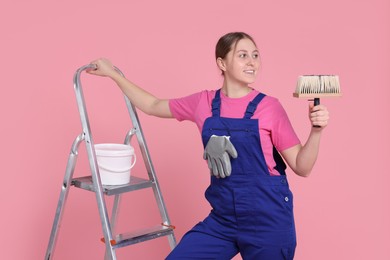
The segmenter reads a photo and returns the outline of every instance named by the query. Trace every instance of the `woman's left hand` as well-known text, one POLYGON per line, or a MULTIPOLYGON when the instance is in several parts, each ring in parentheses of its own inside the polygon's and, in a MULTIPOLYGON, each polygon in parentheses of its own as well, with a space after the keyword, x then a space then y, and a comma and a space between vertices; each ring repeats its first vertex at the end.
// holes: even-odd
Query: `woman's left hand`
POLYGON ((327 109, 324 105, 321 104, 316 106, 315 107, 313 103, 310 103, 309 106, 309 118, 312 125, 313 126, 319 130, 321 130, 325 128, 328 124, 329 118, 329 113, 327 109))

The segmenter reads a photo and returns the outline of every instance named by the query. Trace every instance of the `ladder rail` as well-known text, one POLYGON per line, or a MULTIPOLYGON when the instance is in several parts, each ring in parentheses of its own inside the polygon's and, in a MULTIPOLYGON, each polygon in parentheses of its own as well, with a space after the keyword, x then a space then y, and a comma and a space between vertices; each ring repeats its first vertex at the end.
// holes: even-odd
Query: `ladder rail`
MULTIPOLYGON (((153 188, 154 195, 158 206, 161 217, 163 221, 162 225, 172 226, 167 212, 166 207, 161 191, 159 184, 151 158, 141 126, 136 109, 127 96, 125 97, 126 104, 133 124, 140 148, 143 159, 145 163, 146 169, 148 173, 149 179, 153 181, 155 184, 153 188)), ((171 249, 175 248, 176 244, 176 240, 173 234, 167 237, 168 238, 171 249)))
POLYGON ((113 239, 111 228, 106 205, 103 192, 103 189, 100 177, 99 169, 97 163, 96 155, 90 126, 87 111, 80 78, 82 72, 88 69, 93 69, 97 66, 89 64, 78 69, 74 75, 74 89, 76 94, 76 98, 78 107, 85 140, 87 153, 89 160, 92 178, 95 189, 96 199, 98 203, 98 208, 101 222, 103 230, 104 240, 105 238, 106 251, 110 252, 113 260, 117 259, 116 258, 115 252, 110 244, 113 239))
MULTIPOLYGON (((124 144, 129 144, 135 133, 136 136, 149 178, 155 185, 152 186, 155 199, 158 206, 159 212, 163 222, 162 224, 166 226, 172 226, 166 209, 166 205, 163 198, 155 170, 152 161, 149 151, 143 132, 136 108, 134 106, 126 95, 124 95, 125 102, 129 113, 133 128, 129 130, 124 141, 124 144)), ((120 200, 116 195, 115 200, 113 208, 112 217, 116 222, 120 200)), ((175 248, 176 244, 176 239, 174 234, 168 236, 168 238, 171 249, 175 248)), ((114 67, 124 78, 126 76, 116 67, 114 67)), ((114 221, 112 221, 112 225, 116 225, 114 221)))

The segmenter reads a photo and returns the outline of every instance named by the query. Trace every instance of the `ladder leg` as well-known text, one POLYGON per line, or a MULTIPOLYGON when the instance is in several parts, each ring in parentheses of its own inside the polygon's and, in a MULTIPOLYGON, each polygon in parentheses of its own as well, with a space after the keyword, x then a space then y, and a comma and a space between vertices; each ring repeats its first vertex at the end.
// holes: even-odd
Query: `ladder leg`
POLYGON ((57 207, 55 217, 52 228, 48 246, 46 253, 45 260, 52 259, 59 231, 65 205, 69 191, 78 155, 77 151, 80 143, 83 139, 83 135, 79 135, 75 140, 72 146, 71 152, 69 156, 62 187, 61 190, 57 207))
POLYGON ((121 194, 117 194, 119 195, 115 195, 114 201, 111 218, 111 226, 112 234, 115 235, 116 233, 116 228, 117 220, 119 212, 119 206, 121 199, 121 194))
MULTIPOLYGON (((154 195, 159 209, 161 218, 162 218, 163 222, 164 225, 168 226, 172 225, 169 219, 165 203, 164 202, 160 189, 158 182, 155 175, 154 171, 153 170, 150 174, 149 172, 150 178, 155 178, 155 185, 153 188, 154 195)), ((170 234, 172 235, 168 235, 168 241, 172 251, 176 246, 177 242, 174 234, 170 234)))
POLYGON ((176 246, 177 244, 176 239, 174 235, 175 234, 172 234, 168 236, 168 240, 171 250, 173 250, 176 246))
MULTIPOLYGON (((111 228, 112 236, 115 237, 116 233, 116 228, 117 220, 119 212, 119 206, 121 198, 121 194, 117 194, 116 196, 115 194, 114 202, 112 210, 111 219, 111 228)), ((106 250, 105 255, 105 260, 108 260, 109 258, 108 252, 106 250)))
POLYGON ((93 142, 89 134, 85 137, 87 145, 86 146, 92 174, 92 179, 95 193, 101 222, 101 225, 103 230, 104 240, 106 247, 106 252, 111 260, 116 260, 116 255, 115 251, 113 247, 117 241, 114 240, 112 235, 110 222, 104 197, 103 188, 100 178, 94 147, 92 146, 93 142))
POLYGON ((116 254, 114 249, 113 246, 115 244, 115 240, 113 238, 111 230, 110 222, 108 216, 107 210, 101 183, 97 178, 97 176, 96 171, 92 176, 94 184, 96 197, 98 206, 99 213, 103 231, 105 246, 106 244, 106 254, 109 258, 108 259, 112 260, 116 260, 116 254))

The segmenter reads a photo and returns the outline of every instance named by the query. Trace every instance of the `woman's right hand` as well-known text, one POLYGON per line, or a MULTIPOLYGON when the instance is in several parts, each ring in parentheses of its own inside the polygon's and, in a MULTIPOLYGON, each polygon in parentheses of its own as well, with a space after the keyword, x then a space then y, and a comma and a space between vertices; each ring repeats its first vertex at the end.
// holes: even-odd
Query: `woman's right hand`
POLYGON ((96 67, 95 69, 91 69, 87 70, 87 73, 95 75, 107 77, 111 77, 116 74, 118 74, 110 60, 109 60, 105 58, 102 58, 95 60, 90 63, 91 64, 95 65, 96 67))

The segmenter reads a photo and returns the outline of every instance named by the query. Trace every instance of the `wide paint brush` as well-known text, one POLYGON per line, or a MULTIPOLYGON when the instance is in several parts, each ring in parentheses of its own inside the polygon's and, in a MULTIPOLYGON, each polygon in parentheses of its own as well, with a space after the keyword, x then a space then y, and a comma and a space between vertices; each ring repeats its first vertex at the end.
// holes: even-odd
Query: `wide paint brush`
POLYGON ((292 96, 299 98, 314 99, 314 104, 315 106, 320 104, 320 98, 325 97, 340 97, 341 95, 339 79, 338 75, 305 75, 303 76, 299 76, 295 92, 292 96))

